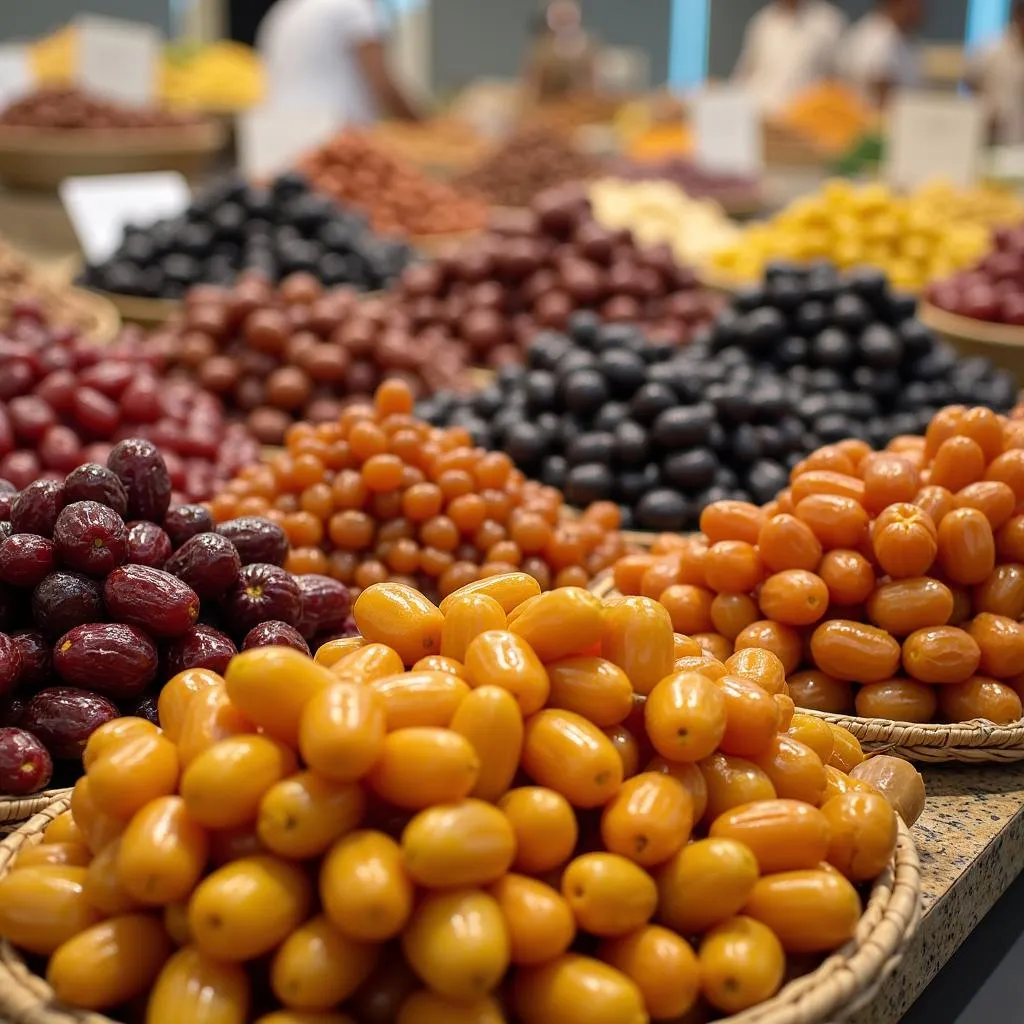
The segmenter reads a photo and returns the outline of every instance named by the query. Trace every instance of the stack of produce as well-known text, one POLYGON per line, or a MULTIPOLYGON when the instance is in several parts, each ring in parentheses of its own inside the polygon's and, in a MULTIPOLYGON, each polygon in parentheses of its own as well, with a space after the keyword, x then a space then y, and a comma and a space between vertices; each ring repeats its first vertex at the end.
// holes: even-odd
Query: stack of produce
POLYGON ((205 110, 219 112, 240 110, 256 105, 263 97, 265 86, 263 68, 258 56, 252 48, 233 40, 219 39, 206 43, 170 44, 165 51, 161 75, 160 94, 164 103, 170 107, 205 110))
POLYGON ((875 113, 854 90, 838 82, 821 82, 805 90, 796 97, 777 118, 779 124, 807 138, 823 153, 837 155, 846 151, 872 127, 876 119, 875 113))
POLYGON ((12 249, 0 237, 0 329, 5 329, 14 320, 37 314, 56 327, 74 329, 87 336, 99 326, 95 308, 78 293, 54 283, 41 273, 27 260, 12 249))
POLYGON ((1011 189, 1000 185, 987 184, 968 189, 959 189, 942 180, 923 185, 914 195, 916 206, 926 213, 942 217, 955 223, 966 223, 981 224, 994 229, 1010 226, 1015 226, 1024 220, 1024 201, 1011 189))
POLYGON ((414 585, 426 593, 443 597, 474 580, 521 568, 545 587, 566 585, 583 586, 624 551, 617 508, 606 504, 593 506, 579 519, 566 516, 561 492, 524 478, 506 454, 473 448, 470 434, 462 428, 437 429, 411 415, 414 396, 401 380, 388 380, 378 388, 373 407, 353 405, 334 423, 294 425, 287 433, 287 450, 263 465, 246 468, 210 505, 217 522, 243 515, 264 515, 281 524, 294 548, 288 566, 299 572, 327 573, 359 589, 390 579, 414 585))
POLYGON ((1024 527, 1024 432, 1019 421, 1005 420, 987 408, 958 405, 938 411, 923 436, 904 434, 879 453, 857 438, 825 446, 794 467, 789 487, 765 507, 732 501, 712 504, 701 515, 699 537, 666 537, 652 553, 621 560, 615 568, 615 583, 623 593, 641 593, 662 600, 678 631, 707 634, 706 645, 720 657, 751 646, 772 651, 785 664, 791 696, 799 707, 916 723, 982 719, 1003 725, 1021 719, 1024 670, 1024 527))
POLYGON ((543 129, 531 129, 516 133, 477 167, 459 179, 460 185, 479 192, 495 205, 507 207, 527 207, 543 191, 557 186, 590 178, 599 172, 599 164, 557 134, 543 129))
POLYGON ((828 260, 843 268, 866 264, 884 270, 895 288, 915 292, 930 281, 972 264, 987 249, 993 213, 985 190, 947 191, 927 189, 906 197, 896 196, 881 184, 856 185, 838 179, 828 182, 820 193, 797 199, 771 220, 748 227, 737 242, 715 253, 709 265, 729 278, 741 282, 757 279, 769 261, 779 258, 799 261, 828 260))
MULTIPOLYGON (((85 749, 86 774, 40 846, 27 846, 0 885, 0 935, 28 953, 47 959, 45 975, 61 1005, 96 1011, 147 1001, 146 1020, 199 1021, 212 1004, 229 1021, 567 1021, 625 1024, 740 1012, 774 997, 790 970, 805 971, 855 936, 870 884, 890 866, 898 838, 897 814, 886 795, 854 775, 864 755, 850 733, 794 714, 775 658, 737 658, 720 683, 694 671, 673 671, 675 641, 668 617, 654 602, 639 598, 607 608, 585 590, 567 588, 540 595, 517 575, 453 597, 440 610, 412 590, 383 584, 365 591, 353 608, 365 641, 326 667, 294 651, 270 648, 238 654, 222 674, 198 673, 172 680, 159 701, 163 732, 131 718, 98 731, 85 749)), ((918 800, 921 779, 906 766, 918 800)), ((679 650, 698 646, 680 635, 679 650)))
POLYGON ((399 376, 420 396, 442 388, 460 388, 466 385, 464 348, 441 330, 419 327, 413 315, 385 297, 361 300, 351 288, 324 289, 313 275, 299 273, 287 277, 277 289, 257 275, 244 275, 232 289, 197 287, 187 294, 182 315, 153 337, 151 346, 164 354, 177 375, 195 381, 221 399, 231 415, 244 416, 247 427, 262 443, 281 445, 288 427, 296 418, 322 422, 336 421, 346 399, 369 396, 385 374, 399 376))
POLYGON ((373 229, 379 233, 409 236, 429 236, 473 232, 483 227, 488 216, 487 205, 476 197, 442 182, 428 178, 412 164, 395 158, 368 135, 354 131, 345 131, 303 159, 299 167, 315 188, 342 204, 355 206, 365 212, 373 229))
POLYGON ((714 252, 732 243, 739 237, 740 229, 726 215, 722 207, 713 199, 694 199, 676 184, 663 179, 631 181, 610 177, 597 179, 589 186, 588 194, 595 219, 605 228, 630 230, 638 243, 643 246, 667 243, 680 263, 688 264, 703 263, 714 252))
POLYGON ((94 130, 98 131, 159 129, 178 128, 197 123, 195 118, 190 115, 167 112, 157 107, 131 107, 89 95, 72 88, 53 88, 41 90, 13 101, 0 112, 0 128, 28 128, 63 131, 94 130))
POLYGON ((602 320, 643 324, 651 334, 680 345, 688 341, 692 329, 710 319, 721 300, 698 288, 694 273, 677 263, 668 245, 639 247, 627 229, 608 230, 595 221, 583 185, 569 185, 540 194, 528 210, 495 211, 489 231, 440 256, 435 263, 412 265, 402 276, 395 300, 417 325, 441 328, 466 345, 473 362, 495 366, 522 361, 522 354, 540 328, 564 329, 574 310, 593 310, 602 320))
POLYGON ((628 132, 628 142, 626 151, 630 159, 641 163, 683 158, 692 152, 694 144, 693 132, 681 119, 670 123, 647 126, 636 131, 628 132))
POLYGON ((294 576, 282 567, 288 553, 288 540, 278 525, 250 516, 215 525, 209 512, 198 504, 171 508, 172 483, 166 465, 152 443, 134 438, 114 445, 105 465, 86 463, 61 480, 41 480, 18 492, 6 481, 0 481, 0 513, 4 519, 0 555, 0 690, 4 702, 0 735, 0 791, 23 795, 47 786, 55 761, 77 761, 92 730, 129 710, 152 718, 160 684, 177 673, 191 668, 223 669, 238 647, 286 644, 302 649, 344 629, 350 606, 348 590, 337 581, 318 575, 294 576))
POLYGON ((198 194, 184 214, 144 226, 126 226, 121 244, 108 261, 86 267, 81 283, 111 293, 177 300, 194 284, 231 285, 243 270, 256 270, 275 282, 295 272, 309 273, 327 285, 348 284, 361 291, 388 288, 411 260, 412 252, 404 242, 375 236, 360 213, 339 208, 327 197, 312 191, 302 175, 282 174, 266 187, 253 185, 232 174, 215 181, 198 194))
POLYGON ((523 110, 520 117, 520 127, 526 132, 538 131, 570 138, 576 130, 593 125, 611 123, 622 103, 622 98, 593 92, 578 92, 565 97, 533 103, 523 110))
POLYGON ((384 148, 404 160, 421 166, 447 169, 468 167, 480 161, 486 154, 488 143, 465 121, 449 116, 440 116, 421 123, 390 121, 382 122, 373 129, 372 137, 384 148))
POLYGON ((998 229, 993 236, 993 248, 971 268, 931 285, 926 292, 927 300, 940 309, 960 316, 1019 327, 1024 326, 1024 224, 1011 228, 998 229))
POLYGON ((683 350, 651 342, 632 325, 601 325, 582 313, 571 319, 568 334, 544 332, 529 350, 526 369, 505 367, 494 385, 463 399, 445 393, 421 403, 420 413, 433 423, 463 426, 480 445, 505 450, 525 473, 562 489, 573 505, 611 499, 621 505, 624 524, 651 530, 682 530, 695 527, 704 507, 722 498, 768 502, 786 482, 788 469, 818 445, 854 435, 883 446, 894 436, 923 430, 936 409, 952 401, 981 402, 1006 412, 1016 400, 1013 376, 995 369, 985 360, 961 359, 913 317, 914 302, 891 295, 881 274, 864 269, 841 280, 830 267, 806 273, 777 269, 761 287, 747 291, 719 316, 709 334, 683 350))
MULTIPOLYGON (((172 42, 165 49, 160 70, 160 99, 168 106, 208 110, 218 112, 249 107, 261 99, 264 89, 263 69, 256 53, 249 47, 235 41, 222 39, 202 44, 172 42)), ((67 87, 74 79, 78 61, 77 33, 74 25, 70 24, 31 45, 29 55, 35 79, 40 86, 67 87)))
POLYGON ((71 329, 47 327, 35 311, 22 311, 6 335, 0 335, 0 477, 21 488, 38 479, 61 479, 64 474, 87 461, 104 462, 113 444, 126 436, 144 436, 159 444, 167 460, 176 502, 207 499, 239 468, 258 459, 260 447, 254 437, 239 425, 228 425, 219 400, 186 381, 168 381, 163 374, 163 359, 136 334, 129 333, 115 345, 99 347, 78 338, 71 329))
POLYGON ((754 208, 762 203, 761 182, 755 177, 708 170, 692 160, 676 156, 661 159, 641 160, 637 159, 616 161, 609 169, 609 173, 617 178, 634 181, 661 180, 672 182, 693 199, 712 199, 727 208, 736 207, 754 208))

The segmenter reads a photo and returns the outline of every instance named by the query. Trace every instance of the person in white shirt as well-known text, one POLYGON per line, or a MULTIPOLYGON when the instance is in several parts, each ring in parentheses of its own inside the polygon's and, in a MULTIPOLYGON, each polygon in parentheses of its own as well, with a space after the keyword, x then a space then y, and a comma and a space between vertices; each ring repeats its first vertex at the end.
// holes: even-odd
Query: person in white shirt
POLYGON ((373 0, 278 0, 260 23, 256 42, 266 73, 268 102, 281 108, 333 110, 342 124, 369 124, 384 116, 416 121, 420 116, 388 70, 384 42, 384 27, 373 0))
POLYGON ((756 102, 765 112, 772 113, 784 108, 801 90, 833 73, 836 48, 846 23, 845 15, 825 0, 771 0, 750 20, 745 33, 742 51, 734 71, 733 80, 747 86, 756 102))
POLYGON ((913 37, 924 18, 924 0, 885 0, 850 28, 840 45, 840 69, 844 78, 872 103, 883 106, 893 88, 910 88, 920 84, 920 53, 913 37))
POLYGON ((1015 0, 1007 29, 1000 38, 983 47, 971 60, 968 67, 967 84, 979 95, 988 116, 993 141, 1002 145, 1024 145, 1024 0, 1015 0))

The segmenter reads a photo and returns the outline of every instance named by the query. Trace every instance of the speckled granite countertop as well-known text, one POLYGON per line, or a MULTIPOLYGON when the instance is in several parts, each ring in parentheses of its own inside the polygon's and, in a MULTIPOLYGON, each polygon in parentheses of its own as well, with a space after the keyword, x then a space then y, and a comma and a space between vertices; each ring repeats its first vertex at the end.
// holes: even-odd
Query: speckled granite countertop
POLYGON ((850 1024, 895 1024, 1024 868, 1024 762, 1015 767, 986 767, 936 766, 923 769, 928 795, 925 811, 912 830, 922 865, 923 920, 897 971, 889 978, 871 1005, 848 1019, 850 1024))

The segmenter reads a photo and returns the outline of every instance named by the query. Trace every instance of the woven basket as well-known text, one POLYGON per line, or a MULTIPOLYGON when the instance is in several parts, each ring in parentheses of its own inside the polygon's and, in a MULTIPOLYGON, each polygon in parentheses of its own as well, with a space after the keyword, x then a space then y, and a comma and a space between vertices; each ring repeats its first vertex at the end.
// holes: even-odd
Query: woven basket
POLYGON ((983 720, 943 724, 920 724, 833 714, 800 708, 804 712, 819 717, 849 730, 867 750, 894 754, 911 760, 928 763, 957 762, 969 764, 995 763, 1010 764, 1024 760, 1024 719, 1010 725, 999 725, 983 720))
POLYGON ((149 298, 108 292, 97 291, 92 293, 113 305, 124 322, 138 324, 145 327, 154 327, 163 325, 179 314, 183 308, 183 304, 178 300, 149 298))
POLYGON ((224 126, 211 120, 197 124, 166 128, 102 130, 55 130, 5 126, 0 132, 0 180, 13 188, 54 191, 66 177, 163 171, 179 171, 187 177, 197 177, 226 142, 227 134, 224 126))
MULTIPOLYGON (((70 796, 71 789, 46 790, 30 796, 0 798, 0 834, 13 831, 20 824, 49 806, 56 800, 70 796)), ((0 865, 4 856, 0 845, 0 865)))
MULTIPOLYGON (((838 1021, 870 1002, 889 973, 896 967, 920 920, 920 863, 910 835, 902 821, 894 860, 873 886, 854 937, 812 972, 789 983, 772 999, 738 1015, 724 1019, 718 1024, 820 1024, 838 1021)), ((42 978, 32 973, 14 946, 0 940, 0 1019, 7 1024, 116 1024, 111 1019, 96 1013, 65 1009, 54 1003, 51 989, 42 978)), ((70 797, 61 795, 0 843, 0 878, 7 876, 16 853, 25 845, 39 841, 46 826, 70 805, 70 797)))

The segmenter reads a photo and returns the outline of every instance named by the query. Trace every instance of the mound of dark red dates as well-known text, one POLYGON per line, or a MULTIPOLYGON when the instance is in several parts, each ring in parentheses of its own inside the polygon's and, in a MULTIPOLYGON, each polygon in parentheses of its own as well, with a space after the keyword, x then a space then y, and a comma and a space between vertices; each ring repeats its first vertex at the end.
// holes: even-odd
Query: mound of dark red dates
POLYGON ((931 284, 927 291, 927 299, 938 308, 957 315, 980 320, 1020 327, 1024 327, 1024 225, 996 229, 993 233, 994 248, 973 267, 931 284))
POLYGON ((981 358, 963 358, 913 317, 914 300, 890 293, 885 277, 875 270, 854 271, 843 279, 828 265, 804 271, 778 264, 770 269, 763 284, 740 294, 688 348, 678 349, 630 325, 602 325, 592 312, 571 316, 567 332, 540 332, 529 351, 526 367, 503 367, 494 384, 466 398, 443 393, 419 404, 418 413, 433 423, 467 427, 477 445, 504 449, 524 472, 560 489, 575 507, 610 498, 622 506, 623 525, 647 530, 695 529, 704 506, 729 498, 765 503, 788 484, 788 471, 800 459, 823 444, 857 436, 880 448, 896 435, 922 433, 937 408, 958 402, 1009 411, 1017 393, 1012 376, 981 358))
POLYGON ((337 419, 346 396, 369 397, 385 374, 402 376, 418 396, 463 385, 466 366, 462 348, 438 329, 415 332, 411 316, 387 296, 360 299, 351 287, 327 289, 312 275, 298 272, 274 288, 264 276, 248 272, 230 289, 200 286, 188 292, 182 316, 156 336, 152 343, 165 353, 178 375, 183 375, 219 397, 230 412, 244 415, 247 427, 263 444, 281 445, 287 427, 297 418, 321 423, 337 419))
POLYGON ((677 264, 668 245, 640 247, 628 230, 605 229, 592 218, 584 184, 572 184, 543 192, 528 209, 495 211, 489 231, 450 250, 431 263, 413 264, 402 274, 396 299, 417 330, 436 327, 462 343, 473 363, 495 367, 518 362, 540 327, 564 331, 574 310, 594 309, 603 321, 641 324, 650 337, 679 345, 688 342, 694 330, 713 316, 721 300, 700 288, 692 271, 677 264))
POLYGON ((347 587, 323 575, 293 575, 282 568, 289 549, 282 529, 267 519, 245 516, 216 526, 204 505, 171 506, 172 487, 169 472, 155 445, 143 439, 127 439, 113 446, 104 465, 88 462, 60 480, 40 479, 19 491, 7 480, 0 481, 0 794, 25 796, 49 785, 56 769, 64 778, 75 771, 87 738, 100 724, 127 713, 155 720, 160 685, 181 670, 203 667, 222 673, 236 650, 277 643, 308 652, 328 637, 353 632, 347 587))
POLYGON ((104 462, 113 444, 123 438, 141 436, 158 443, 166 461, 174 490, 174 504, 208 499, 243 466, 259 460, 259 443, 240 425, 227 423, 220 400, 186 380, 168 381, 163 374, 166 361, 156 348, 146 345, 138 333, 128 332, 116 344, 100 347, 78 336, 73 329, 46 325, 38 309, 28 303, 19 306, 6 332, 0 335, 0 476, 19 489, 40 478, 58 480, 83 462, 104 462))
POLYGON ((362 292, 387 288, 413 259, 413 251, 404 242, 375 235, 361 212, 341 208, 329 197, 312 191, 303 176, 287 172, 266 186, 252 185, 234 174, 219 178, 198 194, 184 214, 145 226, 127 226, 119 249, 105 262, 88 266, 79 281, 86 286, 110 292, 152 298, 179 299, 194 284, 231 285, 244 269, 255 269, 274 282, 299 271, 310 273, 329 286, 348 284, 362 292))

